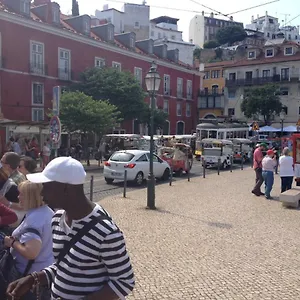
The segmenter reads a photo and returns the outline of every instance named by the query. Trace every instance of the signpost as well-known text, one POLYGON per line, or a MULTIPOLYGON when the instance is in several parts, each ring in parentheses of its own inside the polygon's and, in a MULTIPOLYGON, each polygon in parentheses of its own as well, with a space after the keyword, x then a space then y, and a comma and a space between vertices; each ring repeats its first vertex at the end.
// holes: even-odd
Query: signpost
POLYGON ((252 130, 256 132, 256 136, 258 140, 258 138, 259 126, 257 122, 254 122, 252 125, 252 130))
POLYGON ((52 106, 53 116, 50 120, 50 136, 52 143, 52 147, 55 151, 55 157, 57 157, 57 150, 58 150, 61 137, 61 123, 59 117, 60 100, 61 92, 61 88, 60 86, 56 86, 54 87, 53 88, 53 95, 52 106))

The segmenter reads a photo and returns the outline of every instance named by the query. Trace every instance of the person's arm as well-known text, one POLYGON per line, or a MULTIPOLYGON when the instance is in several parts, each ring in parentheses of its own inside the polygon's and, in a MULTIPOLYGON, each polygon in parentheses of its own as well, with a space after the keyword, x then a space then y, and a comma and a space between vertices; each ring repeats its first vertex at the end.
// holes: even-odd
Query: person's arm
POLYGON ((9 225, 15 223, 18 219, 18 218, 15 212, 10 209, 3 204, 0 204, 0 225, 9 225))
POLYGON ((133 290, 135 283, 134 279, 134 275, 128 254, 126 249, 125 242, 123 235, 119 230, 116 230, 107 235, 102 242, 100 247, 101 259, 105 266, 108 274, 109 280, 100 291, 94 293, 84 298, 88 300, 97 300, 101 299, 110 300, 123 299, 133 290))
POLYGON ((20 211, 23 210, 20 205, 21 204, 17 203, 11 202, 6 199, 6 197, 2 196, 0 196, 0 203, 11 209, 20 211))
POLYGON ((4 239, 4 245, 7 247, 11 247, 19 253, 20 255, 29 260, 33 260, 34 259, 38 256, 40 252, 42 247, 42 243, 41 240, 36 239, 32 239, 23 243, 17 240, 13 237, 6 236, 4 239))

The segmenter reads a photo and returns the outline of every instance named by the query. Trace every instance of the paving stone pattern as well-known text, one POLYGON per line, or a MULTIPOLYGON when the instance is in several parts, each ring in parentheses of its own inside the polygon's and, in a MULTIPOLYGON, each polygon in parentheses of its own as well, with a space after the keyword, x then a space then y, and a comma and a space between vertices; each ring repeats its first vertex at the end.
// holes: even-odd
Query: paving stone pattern
MULTIPOLYGON (((161 185, 156 188, 157 211, 146 210, 146 190, 139 190, 128 193, 127 200, 117 196, 106 198, 100 202, 112 215, 125 234, 136 276, 136 287, 133 294, 127 299, 155 299, 201 299, 232 300, 238 299, 287 300, 300 299, 300 211, 282 208, 278 200, 269 201, 262 197, 253 196, 250 192, 254 181, 254 170, 248 169, 243 171, 225 172, 220 175, 213 174, 205 178, 192 178, 191 182, 183 181, 175 182, 173 186, 161 185)), ((279 177, 276 178, 273 196, 278 196, 280 185, 279 177)))

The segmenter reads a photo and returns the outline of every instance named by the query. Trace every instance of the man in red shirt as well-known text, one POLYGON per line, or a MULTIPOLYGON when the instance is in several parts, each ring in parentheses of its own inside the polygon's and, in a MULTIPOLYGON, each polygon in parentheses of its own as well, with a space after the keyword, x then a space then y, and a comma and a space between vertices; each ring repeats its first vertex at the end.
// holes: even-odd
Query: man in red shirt
POLYGON ((263 183, 264 182, 262 174, 262 163, 263 155, 262 151, 267 148, 267 145, 263 143, 259 144, 261 145, 257 145, 257 147, 253 155, 253 169, 255 170, 256 176, 256 182, 254 187, 252 191, 252 193, 258 196, 264 195, 261 191, 261 186, 263 183))

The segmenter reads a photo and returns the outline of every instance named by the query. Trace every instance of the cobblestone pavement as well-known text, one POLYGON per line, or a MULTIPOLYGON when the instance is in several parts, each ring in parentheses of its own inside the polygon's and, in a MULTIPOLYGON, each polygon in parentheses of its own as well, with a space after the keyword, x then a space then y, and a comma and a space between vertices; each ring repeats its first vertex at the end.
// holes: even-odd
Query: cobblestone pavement
POLYGON ((125 234, 136 276, 136 288, 128 300, 157 299, 200 299, 233 300, 238 299, 287 300, 300 299, 300 260, 299 256, 300 242, 298 231, 300 227, 299 210, 284 209, 278 201, 280 180, 276 176, 275 187, 273 191, 274 201, 267 200, 263 197, 256 197, 250 193, 254 179, 254 172, 250 168, 243 171, 238 170, 231 173, 209 174, 205 179, 198 177, 192 178, 191 182, 183 181, 175 182, 173 186, 161 185, 156 187, 156 211, 146 210, 146 190, 138 190, 129 193, 127 200, 117 196, 102 199, 101 203, 112 215, 125 234))

